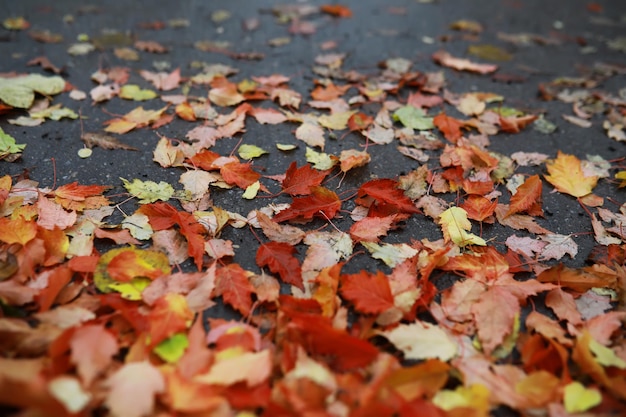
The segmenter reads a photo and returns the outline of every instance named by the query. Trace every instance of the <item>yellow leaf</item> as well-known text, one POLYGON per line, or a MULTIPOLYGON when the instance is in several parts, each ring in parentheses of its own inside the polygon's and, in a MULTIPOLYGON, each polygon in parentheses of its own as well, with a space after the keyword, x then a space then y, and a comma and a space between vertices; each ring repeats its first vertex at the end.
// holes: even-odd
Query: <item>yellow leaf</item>
POLYGON ((139 203, 144 204, 156 202, 158 200, 166 201, 170 199, 174 193, 173 187, 169 184, 163 181, 158 183, 151 181, 142 181, 138 179, 134 179, 132 183, 123 178, 120 179, 124 182, 124 186, 131 194, 139 199, 139 203))
POLYGON ((626 361, 617 356, 613 350, 603 345, 592 339, 589 343, 589 348, 596 358, 596 361, 601 365, 606 367, 611 366, 621 369, 626 369, 626 361))
POLYGON ((601 393, 597 389, 591 388, 587 388, 578 381, 574 381, 564 387, 564 402, 565 408, 568 413, 575 413, 584 412, 592 408, 601 403, 602 399, 601 393))
POLYGON ((260 156, 269 153, 258 146, 253 145, 243 144, 238 148, 238 153, 241 158, 245 160, 249 160, 260 156))
POLYGON ((619 171, 615 176, 616 179, 619 179, 623 181, 618 186, 619 188, 626 187, 626 171, 619 171))
POLYGON ((468 220, 467 213, 464 209, 457 207, 451 207, 443 212, 439 217, 438 223, 442 226, 442 230, 444 235, 444 240, 451 241, 460 246, 465 246, 471 244, 476 245, 485 246, 486 242, 478 236, 468 232, 471 228, 471 222, 468 220))
POLYGON ((335 165, 337 161, 336 157, 330 155, 322 152, 318 152, 309 147, 307 147, 305 156, 307 161, 312 164, 315 169, 321 170, 325 170, 330 169, 335 165))
POLYGON ((121 294, 122 298, 129 300, 136 301, 141 300, 141 295, 144 289, 150 285, 151 281, 150 279, 141 277, 133 278, 130 282, 126 282, 122 283, 114 282, 108 285, 108 288, 121 294))
POLYGON ((546 180, 552 184, 559 192, 569 194, 575 197, 581 197, 591 193, 597 182, 598 176, 584 176, 581 165, 581 161, 574 155, 565 154, 559 151, 555 160, 548 161, 546 166, 549 174, 545 176, 546 180))
POLYGON ((260 188, 260 183, 261 182, 257 181, 256 182, 247 187, 245 191, 242 196, 244 199, 248 199, 250 200, 255 198, 260 188))
POLYGON ((440 390, 435 396, 432 401, 435 405, 444 410, 449 411, 458 408, 469 408, 474 409, 477 411, 486 413, 489 409, 489 399, 490 393, 488 388, 481 384, 473 384, 468 387, 460 386, 453 391, 451 390, 440 390))
POLYGON ((159 343, 153 350, 155 354, 168 363, 176 363, 183 355, 189 344, 188 336, 184 333, 177 333, 169 338, 159 343))
POLYGON ((119 96, 122 98, 131 100, 140 101, 152 99, 157 97, 157 93, 152 90, 146 89, 142 89, 137 85, 131 84, 127 84, 122 87, 120 91, 119 96))

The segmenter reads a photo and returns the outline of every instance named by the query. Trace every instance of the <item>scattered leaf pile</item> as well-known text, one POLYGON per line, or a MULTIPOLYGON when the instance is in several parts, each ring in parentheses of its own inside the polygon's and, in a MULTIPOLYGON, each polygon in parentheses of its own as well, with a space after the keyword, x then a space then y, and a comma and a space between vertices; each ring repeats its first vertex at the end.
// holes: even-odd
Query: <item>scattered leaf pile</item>
MULTIPOLYGON (((597 156, 576 157, 574 148, 551 155, 523 152, 507 155, 490 150, 491 139, 552 128, 541 112, 507 107, 505 97, 491 92, 449 91, 446 76, 497 77, 498 64, 476 62, 441 49, 431 54, 438 71, 421 70, 406 58, 386 59, 375 74, 344 68, 344 53, 327 51, 315 57, 314 80, 307 92, 293 88, 294 75, 264 74, 238 79, 238 69, 222 63, 137 71, 121 66, 93 69, 91 91, 82 92, 63 79, 64 71, 39 58, 35 63, 56 75, 4 74, 0 78, 0 110, 12 125, 32 126, 78 116, 77 111, 51 102, 57 93, 111 109, 123 100, 142 103, 124 114, 109 115, 101 129, 91 121, 82 136, 87 152, 134 152, 137 148, 114 136, 178 123, 185 128, 178 138, 154 133, 153 163, 176 172, 178 183, 133 178, 106 185, 69 183, 46 187, 25 176, 0 176, 0 404, 35 415, 190 416, 486 416, 503 406, 526 415, 566 416, 571 414, 618 415, 626 412, 626 347, 623 326, 626 316, 626 204, 595 193, 600 186, 623 199, 626 174, 623 158, 609 161, 597 156), (586 213, 595 244, 584 267, 568 267, 563 261, 580 256, 576 234, 558 234, 545 222, 543 198, 552 190, 586 213), (395 178, 363 177, 376 151, 392 147, 396 159, 412 169, 395 178), (269 146, 245 133, 249 125, 289 126, 291 137, 269 146), (254 267, 243 267, 233 232, 255 243, 254 267), (438 237, 401 240, 398 232, 418 225, 432 228, 438 237), (219 202, 227 195, 256 203, 251 211, 227 209, 219 202), (218 145, 233 137, 240 142, 230 153, 218 152, 218 145), (271 158, 292 158, 287 170, 274 171, 271 158), (212 306, 233 310, 232 319, 210 315, 212 306), (372 268, 358 269, 357 259, 367 259, 372 268), (123 197, 110 190, 123 185, 123 197)), ((626 72, 623 66, 603 64, 580 78, 562 78, 538 86, 541 98, 571 103, 573 114, 564 119, 585 128, 597 114, 608 136, 624 149, 625 99, 595 90, 603 81, 626 72)), ((134 61, 146 54, 168 54, 172 48, 150 39, 135 39, 122 32, 87 37, 67 47, 71 56, 111 50, 119 61, 134 61)), ((324 19, 351 19, 354 11, 343 5, 296 5, 274 7, 274 18, 285 26, 286 38, 316 33, 324 19)), ((194 47, 226 61, 263 59, 262 53, 233 50, 233 45, 199 39, 194 47)), ((5 165, 30 152, 20 140, 0 130, 0 158, 5 165)), ((476 43, 468 53, 485 60, 506 61, 514 57, 503 48, 476 43)), ((476 38, 484 29, 479 23, 466 20, 453 23, 450 28, 476 38)), ((187 20, 140 23, 141 31, 185 27, 187 20)), ((28 30, 30 24, 19 16, 3 20, 8 31, 28 30)), ((32 42, 63 42, 61 35, 32 30, 32 42)), ((216 26, 232 18, 231 12, 216 9, 210 17, 216 26)), ((523 42, 521 35, 501 34, 502 42, 523 42)), ((244 20, 244 30, 257 30, 259 20, 244 20)), ((529 42, 545 41, 527 34, 529 42)))

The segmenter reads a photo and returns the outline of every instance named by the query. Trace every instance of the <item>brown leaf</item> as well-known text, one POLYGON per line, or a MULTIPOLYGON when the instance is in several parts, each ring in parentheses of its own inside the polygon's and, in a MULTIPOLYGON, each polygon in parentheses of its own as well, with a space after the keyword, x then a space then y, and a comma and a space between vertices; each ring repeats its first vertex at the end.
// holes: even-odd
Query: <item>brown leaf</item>
POLYGON ((138 149, 124 143, 120 141, 116 138, 112 136, 101 133, 88 132, 81 135, 81 140, 85 143, 88 148, 99 147, 105 149, 115 149, 132 150, 137 151, 138 149))

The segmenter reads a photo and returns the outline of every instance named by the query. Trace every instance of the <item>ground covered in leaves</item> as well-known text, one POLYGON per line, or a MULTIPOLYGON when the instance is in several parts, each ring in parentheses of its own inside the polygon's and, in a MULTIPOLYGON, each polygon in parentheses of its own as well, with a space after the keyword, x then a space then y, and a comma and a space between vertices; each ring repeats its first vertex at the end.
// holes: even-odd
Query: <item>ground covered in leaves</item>
POLYGON ((623 415, 626 410, 626 340, 623 332, 626 276, 626 114, 624 12, 616 2, 420 1, 275 4, 269 1, 249 2, 237 9, 221 2, 109 2, 105 5, 11 3, 0 33, 0 170, 0 265, 0 402, 3 413, 28 416, 352 416, 623 415))

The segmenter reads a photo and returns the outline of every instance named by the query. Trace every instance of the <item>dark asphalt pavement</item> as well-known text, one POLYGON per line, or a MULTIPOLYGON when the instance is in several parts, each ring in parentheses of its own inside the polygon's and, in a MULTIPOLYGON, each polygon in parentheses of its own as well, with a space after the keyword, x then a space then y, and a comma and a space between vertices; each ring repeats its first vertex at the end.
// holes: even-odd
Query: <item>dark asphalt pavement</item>
MULTIPOLYGON (((198 74, 197 62, 228 65, 239 71, 228 79, 237 82, 252 77, 280 74, 290 77, 289 87, 302 94, 304 103, 300 111, 311 111, 306 103, 319 75, 313 72, 317 55, 333 53, 346 53, 342 68, 373 77, 381 72, 379 64, 390 58, 404 58, 412 62, 412 70, 426 73, 442 70, 450 96, 470 92, 489 92, 505 97, 502 105, 541 115, 557 127, 552 133, 541 133, 531 125, 517 134, 501 133, 490 137, 489 150, 509 156, 517 152, 540 152, 553 159, 559 151, 585 159, 595 154, 610 162, 626 157, 626 144, 608 136, 602 125, 607 116, 601 110, 590 118, 590 127, 581 127, 564 119, 562 115, 573 115, 572 104, 558 99, 548 101, 540 99, 540 87, 560 77, 587 77, 599 63, 612 65, 611 75, 603 78, 597 86, 580 85, 569 88, 603 92, 626 102, 626 1, 464 0, 418 1, 412 0, 360 0, 340 2, 353 10, 352 18, 340 18, 318 13, 301 18, 315 26, 314 34, 293 34, 272 10, 279 3, 267 0, 195 1, 105 1, 88 8, 83 1, 48 1, 24 0, 1 2, 0 17, 23 16, 30 24, 29 30, 0 30, 0 73, 52 73, 26 63, 42 55, 62 70, 60 75, 75 88, 88 94, 96 85, 90 78, 96 70, 120 66, 130 68, 130 83, 155 89, 137 73, 142 69, 179 68, 184 78, 198 74), (476 62, 498 64, 496 75, 482 75, 440 67, 430 58, 438 49, 476 62), (158 42, 169 50, 163 54, 138 51, 138 61, 119 59, 112 50, 129 39, 158 42), (70 55, 67 49, 81 38, 102 40, 111 31, 117 31, 120 37, 84 55, 70 55), (511 54, 511 60, 495 62, 468 54, 469 45, 496 45, 511 54), (29 36, 30 30, 46 30, 64 37, 59 43, 41 43, 29 36), (200 50, 193 45, 202 40, 228 43, 228 53, 200 50), (452 30, 450 25, 461 20, 478 21, 484 28, 479 32, 452 30), (263 53, 263 60, 238 59, 233 54, 263 53), (212 13, 218 10, 229 10, 230 16, 222 22, 212 13), (165 24, 159 31, 146 26, 157 21, 165 24), (289 42, 275 47, 269 42, 289 42), (259 25, 252 31, 245 25, 259 25), (326 50, 332 41, 337 47, 326 50)), ((52 100, 82 115, 83 120, 48 120, 35 127, 16 126, 8 121, 26 113, 16 110, 0 115, 0 127, 26 147, 21 158, 14 162, 0 161, 0 175, 27 176, 47 188, 69 183, 111 185, 111 195, 126 193, 119 178, 177 182, 182 170, 161 168, 152 158, 159 135, 181 140, 194 125, 178 118, 155 131, 144 127, 116 137, 138 151, 94 149, 90 158, 79 158, 78 151, 84 147, 81 132, 103 132, 105 121, 126 113, 140 105, 152 109, 165 105, 159 99, 138 102, 116 98, 95 105, 90 99, 73 100, 66 91, 52 100)), ((218 141, 213 151, 228 155, 241 141, 271 151, 254 162, 267 175, 283 174, 291 162, 305 163, 305 145, 294 138, 295 124, 261 125, 248 118, 245 134, 218 141), (296 151, 279 152, 274 143, 298 144, 296 151)), ((595 243, 589 218, 576 199, 561 193, 551 193, 552 187, 544 182, 543 208, 546 216, 536 222, 554 233, 573 236, 579 247, 577 257, 565 256, 560 262, 573 267, 583 266, 595 243)), ((368 165, 348 172, 339 191, 356 189, 371 178, 395 178, 416 169, 420 163, 397 152, 395 144, 369 147, 372 160, 368 165)), ((384 240, 388 243, 403 243, 426 238, 441 239, 441 229, 432 219, 414 215, 384 240)), ((243 215, 270 202, 266 199, 242 200, 241 189, 215 190, 212 195, 214 205, 243 215)), ((221 236, 239 245, 233 260, 249 270, 259 270, 253 255, 258 245, 245 229, 230 229, 221 236)), ((605 198, 605 206, 613 211, 626 202, 626 191, 608 180, 601 180, 593 193, 605 198)), ((324 151, 332 155, 365 144, 360 135, 350 133, 344 139, 327 138, 324 151)), ((515 231, 502 226, 484 224, 483 236, 505 251, 504 240, 515 231)), ((346 271, 388 269, 367 254, 359 254, 351 260, 346 271)), ((347 212, 333 223, 344 231, 353 223, 347 212)), ((220 305, 209 310, 211 316, 231 316, 231 310, 220 305)), ((438 151, 427 151, 431 170, 439 166, 438 151)), ((516 172, 546 174, 544 167, 527 167, 516 172)), ((320 6, 325 1, 293 2, 292 4, 320 6)), ((446 287, 456 278, 447 276, 436 285, 446 287)), ((133 212, 133 201, 121 205, 126 212, 133 212)), ((349 211, 356 206, 351 199, 342 208, 349 211)), ((454 201, 458 195, 449 192, 443 199, 454 201)), ((205 94, 207 88, 192 87, 196 93, 205 94)), ((122 215, 116 212, 109 221, 118 222, 122 215)), ((319 219, 311 227, 321 227, 326 223, 319 219)), ((275 202, 288 202, 289 198, 278 197, 275 202)), ((231 110, 216 107, 221 114, 231 110)), ((518 230, 517 235, 534 235, 518 230)), ((451 105, 444 106, 457 116, 451 105)), ((504 185, 498 189, 507 195, 504 185)), ((406 91, 399 98, 406 101, 406 91)))

